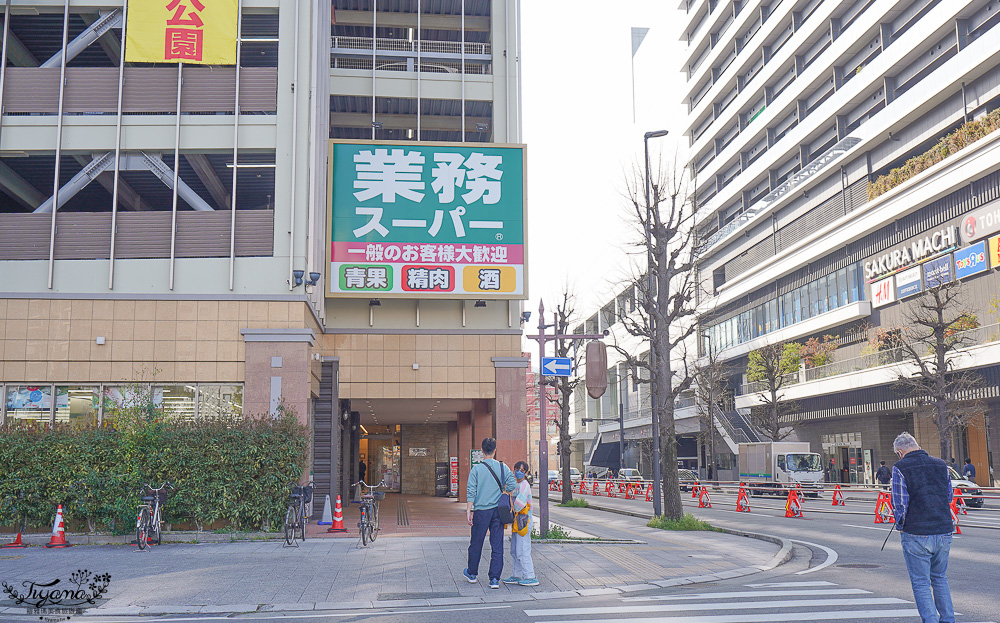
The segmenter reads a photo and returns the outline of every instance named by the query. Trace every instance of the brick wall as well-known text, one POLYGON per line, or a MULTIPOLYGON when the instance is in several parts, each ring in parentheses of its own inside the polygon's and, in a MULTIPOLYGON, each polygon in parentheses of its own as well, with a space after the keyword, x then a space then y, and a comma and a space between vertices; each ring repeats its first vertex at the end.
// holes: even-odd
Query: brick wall
POLYGON ((440 462, 448 463, 448 423, 435 424, 401 425, 401 493, 406 494, 435 495, 435 463, 440 462), (428 448, 428 456, 420 457, 410 455, 409 448, 428 448))

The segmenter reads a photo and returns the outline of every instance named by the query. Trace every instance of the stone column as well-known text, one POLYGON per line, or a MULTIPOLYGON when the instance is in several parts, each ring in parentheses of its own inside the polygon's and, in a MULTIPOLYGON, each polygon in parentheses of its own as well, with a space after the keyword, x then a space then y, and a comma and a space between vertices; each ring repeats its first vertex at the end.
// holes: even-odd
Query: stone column
POLYGON ((481 444, 484 439, 496 436, 495 431, 493 417, 490 408, 490 401, 486 399, 475 399, 473 402, 472 418, 473 422, 473 449, 481 449, 481 444))
POLYGON ((310 350, 315 341, 315 333, 310 329, 241 329, 245 344, 245 369, 244 414, 276 414, 279 403, 294 410, 300 422, 308 426, 311 422, 310 405, 310 350))
MULTIPOLYGON (((493 357, 495 372, 495 390, 494 421, 499 455, 511 468, 516 460, 526 460, 528 453, 527 410, 526 371, 530 360, 526 357, 493 357)), ((543 417, 540 426, 546 426, 543 417)))

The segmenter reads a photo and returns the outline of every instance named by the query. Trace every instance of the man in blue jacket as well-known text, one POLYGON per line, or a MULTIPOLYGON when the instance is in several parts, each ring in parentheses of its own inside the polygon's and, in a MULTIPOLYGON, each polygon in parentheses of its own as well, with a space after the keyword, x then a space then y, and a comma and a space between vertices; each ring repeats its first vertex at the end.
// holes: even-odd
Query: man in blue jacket
POLYGON ((501 495, 504 491, 513 491, 516 485, 515 476, 509 468, 493 458, 496 450, 496 439, 487 437, 481 444, 484 460, 470 470, 467 483, 467 520, 472 527, 468 558, 468 565, 463 574, 469 583, 476 583, 478 570, 487 529, 490 535, 491 555, 489 570, 489 588, 499 589, 503 566, 503 543, 504 527, 500 520, 498 506, 501 495))
POLYGON ((955 623, 955 616, 946 574, 953 530, 953 524, 950 508, 952 487, 947 465, 943 460, 932 457, 918 445, 913 436, 904 432, 894 440, 893 449, 900 458, 892 468, 892 500, 896 525, 901 534, 902 549, 917 607, 923 623, 955 623))

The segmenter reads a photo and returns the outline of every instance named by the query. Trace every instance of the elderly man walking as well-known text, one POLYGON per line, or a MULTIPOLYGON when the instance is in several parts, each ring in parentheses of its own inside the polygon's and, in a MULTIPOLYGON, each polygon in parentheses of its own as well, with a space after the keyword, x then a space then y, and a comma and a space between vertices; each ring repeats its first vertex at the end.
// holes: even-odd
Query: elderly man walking
POLYGON ((902 549, 917 607, 923 623, 955 623, 955 617, 948 580, 946 575, 953 530, 950 502, 952 498, 952 487, 947 465, 943 460, 932 457, 918 445, 913 436, 903 432, 893 442, 894 451, 900 458, 892 467, 892 487, 891 494, 896 525, 901 534, 902 549))

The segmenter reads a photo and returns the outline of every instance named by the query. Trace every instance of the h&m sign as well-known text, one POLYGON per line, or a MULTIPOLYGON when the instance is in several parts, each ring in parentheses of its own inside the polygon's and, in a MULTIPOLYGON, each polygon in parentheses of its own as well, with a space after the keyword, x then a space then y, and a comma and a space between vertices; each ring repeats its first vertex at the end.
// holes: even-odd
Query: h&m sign
POLYGON ((864 267, 866 280, 872 280, 880 276, 908 266, 913 263, 953 248, 959 244, 958 229, 953 226, 949 226, 917 239, 910 243, 896 248, 865 263, 864 267))

